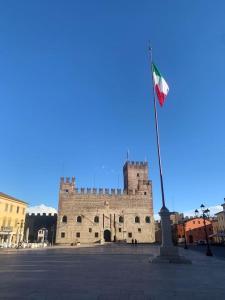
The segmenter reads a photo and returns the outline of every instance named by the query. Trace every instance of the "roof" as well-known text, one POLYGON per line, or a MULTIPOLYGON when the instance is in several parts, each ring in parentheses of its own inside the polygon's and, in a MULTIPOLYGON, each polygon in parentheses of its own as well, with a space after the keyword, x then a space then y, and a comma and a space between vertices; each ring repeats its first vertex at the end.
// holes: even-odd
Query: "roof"
POLYGON ((225 211, 223 210, 217 213, 214 214, 217 215, 218 215, 222 213, 225 213, 225 211))
POLYGON ((0 192, 0 197, 2 197, 9 198, 9 199, 14 201, 23 203, 24 204, 28 205, 28 203, 24 201, 18 199, 7 194, 0 192))

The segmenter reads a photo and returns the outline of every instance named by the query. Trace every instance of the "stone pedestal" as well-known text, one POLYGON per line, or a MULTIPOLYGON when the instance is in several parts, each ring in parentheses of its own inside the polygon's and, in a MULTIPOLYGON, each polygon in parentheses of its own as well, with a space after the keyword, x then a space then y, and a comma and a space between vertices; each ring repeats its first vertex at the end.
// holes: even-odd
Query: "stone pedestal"
POLYGON ((173 245, 172 238, 171 225, 170 218, 170 214, 169 210, 165 207, 162 207, 159 213, 161 220, 162 241, 162 243, 160 247, 160 255, 152 259, 151 260, 152 263, 182 263, 189 264, 192 262, 191 261, 182 256, 179 255, 178 248, 173 245))

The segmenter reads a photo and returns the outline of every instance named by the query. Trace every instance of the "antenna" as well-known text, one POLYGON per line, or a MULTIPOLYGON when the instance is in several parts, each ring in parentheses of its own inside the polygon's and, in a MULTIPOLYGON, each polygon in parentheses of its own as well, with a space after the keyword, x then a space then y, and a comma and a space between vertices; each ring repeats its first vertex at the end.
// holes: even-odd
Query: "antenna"
POLYGON ((127 161, 129 161, 129 153, 130 155, 129 151, 130 152, 128 148, 127 150, 127 161))

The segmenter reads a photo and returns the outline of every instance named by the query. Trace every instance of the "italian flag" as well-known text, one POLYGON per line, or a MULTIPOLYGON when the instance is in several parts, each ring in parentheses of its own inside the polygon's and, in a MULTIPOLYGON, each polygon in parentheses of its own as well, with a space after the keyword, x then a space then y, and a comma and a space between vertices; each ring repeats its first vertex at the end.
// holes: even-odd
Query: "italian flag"
POLYGON ((153 78, 155 90, 159 101, 160 105, 163 106, 165 99, 169 91, 169 87, 162 75, 160 73, 156 66, 153 63, 152 66, 153 78))

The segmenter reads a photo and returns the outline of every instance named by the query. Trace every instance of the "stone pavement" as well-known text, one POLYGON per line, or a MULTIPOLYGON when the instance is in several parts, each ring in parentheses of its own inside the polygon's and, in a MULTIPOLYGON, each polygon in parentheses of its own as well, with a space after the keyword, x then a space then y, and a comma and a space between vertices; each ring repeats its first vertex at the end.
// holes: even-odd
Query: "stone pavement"
POLYGON ((149 263, 149 257, 157 255, 159 247, 148 245, 137 245, 139 246, 110 244, 101 246, 78 248, 53 248, 33 250, 0 250, 0 299, 61 299, 94 299, 105 300, 128 299, 133 300, 152 299, 192 299, 215 299, 225 299, 225 261, 221 260, 188 250, 180 249, 181 254, 192 260, 192 265, 156 264, 149 263))

